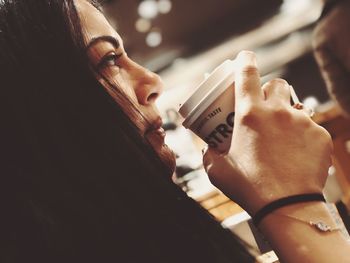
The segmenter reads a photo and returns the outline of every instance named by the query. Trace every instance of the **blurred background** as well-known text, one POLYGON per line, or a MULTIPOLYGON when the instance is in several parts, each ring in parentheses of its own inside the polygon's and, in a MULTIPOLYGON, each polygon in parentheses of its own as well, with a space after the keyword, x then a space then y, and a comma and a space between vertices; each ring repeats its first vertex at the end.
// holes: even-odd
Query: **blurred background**
MULTIPOLYGON (((325 125, 335 138, 338 130, 333 129, 334 125, 329 123, 337 118, 338 114, 327 93, 326 88, 312 54, 312 32, 322 11, 323 6, 321 0, 197 0, 105 0, 103 10, 110 22, 123 38, 126 51, 133 60, 159 74, 164 82, 165 90, 158 103, 164 122, 164 127, 167 133, 166 142, 177 154, 177 167, 174 179, 188 194, 199 202, 226 226, 242 236, 249 246, 254 250, 256 244, 245 222, 249 217, 240 207, 221 194, 208 180, 202 167, 202 157, 200 149, 204 146, 203 142, 181 125, 183 121, 177 112, 180 104, 188 98, 204 78, 205 73, 209 73, 226 59, 234 59, 240 50, 251 50, 257 53, 259 68, 264 82, 277 77, 285 78, 294 88, 300 100, 320 113, 318 122, 325 125)), ((350 183, 335 174, 343 172, 339 161, 337 167, 331 167, 328 185, 328 198, 335 202, 342 198, 344 190, 350 183)), ((349 161, 350 145, 350 134, 348 139, 341 142, 349 161)))
POLYGON ((177 100, 183 100, 182 93, 188 93, 198 85, 206 72, 210 72, 225 59, 233 59, 240 50, 247 49, 257 52, 259 65, 263 75, 269 74, 286 78, 295 88, 300 97, 315 96, 319 102, 326 102, 328 98, 311 54, 311 35, 312 29, 322 10, 321 0, 203 0, 199 1, 179 0, 106 0, 104 6, 104 10, 112 24, 122 36, 129 56, 140 64, 160 74, 165 84, 166 93, 159 105, 165 110, 170 106, 177 106, 177 100))

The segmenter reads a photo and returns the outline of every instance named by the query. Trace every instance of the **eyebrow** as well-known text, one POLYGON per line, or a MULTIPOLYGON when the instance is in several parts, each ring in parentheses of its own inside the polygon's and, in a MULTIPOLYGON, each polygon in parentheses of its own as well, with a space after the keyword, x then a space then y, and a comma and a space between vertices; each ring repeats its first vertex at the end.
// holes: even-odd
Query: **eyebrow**
POLYGON ((86 50, 90 49, 92 46, 101 41, 103 41, 111 43, 116 49, 120 47, 120 43, 119 42, 116 38, 111 36, 105 35, 106 36, 101 36, 93 38, 88 44, 86 48, 86 50))

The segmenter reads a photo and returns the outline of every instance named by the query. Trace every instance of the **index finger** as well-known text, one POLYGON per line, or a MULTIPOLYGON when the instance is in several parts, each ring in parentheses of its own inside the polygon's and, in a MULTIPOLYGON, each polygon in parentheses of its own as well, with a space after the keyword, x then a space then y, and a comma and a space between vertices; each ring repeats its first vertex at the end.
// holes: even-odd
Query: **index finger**
POLYGON ((263 100, 263 92, 261 88, 260 80, 260 76, 258 71, 256 58, 255 53, 248 51, 241 51, 238 55, 236 59, 237 67, 235 82, 235 90, 236 104, 237 104, 248 99, 252 101, 263 100))

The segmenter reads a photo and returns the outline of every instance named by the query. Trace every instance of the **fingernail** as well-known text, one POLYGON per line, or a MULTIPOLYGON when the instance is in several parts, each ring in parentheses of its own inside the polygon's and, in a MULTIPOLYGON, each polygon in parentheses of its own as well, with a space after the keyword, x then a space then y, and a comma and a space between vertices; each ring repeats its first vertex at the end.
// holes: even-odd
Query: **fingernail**
POLYGON ((237 58, 238 62, 239 62, 250 65, 256 66, 257 64, 255 53, 251 51, 242 51, 238 54, 237 58))

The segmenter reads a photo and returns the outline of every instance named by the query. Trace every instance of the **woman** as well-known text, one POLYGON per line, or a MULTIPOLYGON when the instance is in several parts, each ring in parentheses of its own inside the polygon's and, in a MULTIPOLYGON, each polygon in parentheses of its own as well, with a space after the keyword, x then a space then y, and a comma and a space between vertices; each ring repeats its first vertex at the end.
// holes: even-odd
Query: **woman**
MULTIPOLYGON (((127 57, 120 37, 109 25, 101 13, 85 0, 68 1, 58 0, 6 0, 1 2, 0 14, 1 78, 2 150, 1 193, 2 217, 1 232, 2 262, 40 261, 53 262, 113 261, 120 262, 253 262, 252 258, 236 240, 173 184, 170 179, 174 165, 173 154, 164 144, 160 118, 153 104, 163 88, 157 76, 136 64, 127 57)), ((205 156, 205 165, 213 181, 229 196, 236 200, 252 215, 268 204, 286 196, 314 192, 320 193, 323 187, 331 150, 329 135, 304 114, 288 105, 289 93, 287 82, 279 80, 268 83, 261 88, 254 55, 244 51, 238 58, 241 67, 237 72, 235 129, 230 154, 223 156, 208 150, 205 156), (317 138, 316 144, 310 138, 317 138), (311 156, 310 162, 304 161, 311 156)), ((326 236, 293 220, 270 214, 261 221, 259 226, 275 247, 276 251, 285 262, 321 262, 325 259, 323 246, 336 243, 340 263, 346 247, 335 230, 326 236), (319 240, 313 247, 306 235, 319 240), (291 231, 281 231, 284 226, 291 231)), ((315 216, 331 224, 331 219, 321 203, 316 202, 284 207, 279 212, 286 216, 315 216)))
POLYGON ((127 58, 120 37, 107 23, 101 13, 88 2, 63 0, 8 0, 0 2, 1 130, 0 200, 1 204, 0 235, 1 245, 0 262, 218 262, 253 262, 253 258, 233 236, 171 182, 174 160, 173 154, 165 145, 159 116, 153 103, 163 90, 158 76, 142 68, 127 58), (117 67, 123 62, 123 70, 117 67))

